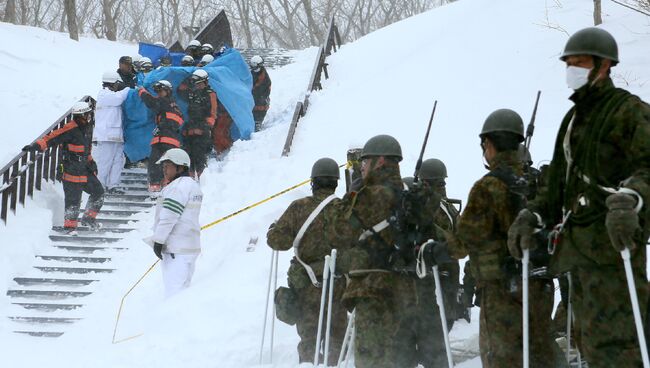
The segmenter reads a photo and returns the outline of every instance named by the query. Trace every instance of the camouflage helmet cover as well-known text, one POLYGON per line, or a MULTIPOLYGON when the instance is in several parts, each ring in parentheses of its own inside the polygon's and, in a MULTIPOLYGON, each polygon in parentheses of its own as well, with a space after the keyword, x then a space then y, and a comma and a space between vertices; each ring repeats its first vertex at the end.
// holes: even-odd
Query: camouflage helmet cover
POLYGON ((524 141, 524 126, 523 121, 519 114, 512 110, 508 109, 500 109, 491 113, 486 119, 483 125, 482 130, 479 136, 482 137, 487 134, 499 132, 507 132, 515 134, 519 137, 520 141, 524 141))
POLYGON ((323 177, 330 177, 338 179, 340 178, 339 169, 338 164, 333 159, 329 158, 321 158, 314 163, 312 167, 311 174, 310 178, 323 177))
POLYGON ((434 180, 443 179, 447 178, 447 170, 445 164, 441 160, 433 158, 435 159, 428 159, 422 162, 422 165, 420 171, 420 178, 423 180, 434 180))
POLYGON ((370 157, 384 156, 387 157, 394 157, 401 161, 403 157, 401 147, 398 141, 393 137, 389 135, 377 135, 368 140, 364 146, 360 158, 363 159, 370 157))
POLYGON ((612 60, 612 65, 616 65, 619 61, 618 56, 618 47, 615 39, 610 33, 600 28, 594 27, 588 27, 573 34, 568 40, 560 58, 563 62, 567 57, 575 55, 591 55, 606 59, 612 60))

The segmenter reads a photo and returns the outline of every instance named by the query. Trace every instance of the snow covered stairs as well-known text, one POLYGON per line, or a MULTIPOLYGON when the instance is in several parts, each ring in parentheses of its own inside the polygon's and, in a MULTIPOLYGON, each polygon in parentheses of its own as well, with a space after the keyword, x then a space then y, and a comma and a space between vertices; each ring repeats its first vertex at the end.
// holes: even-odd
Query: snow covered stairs
POLYGON ((96 284, 115 270, 111 265, 113 255, 126 248, 117 244, 125 233, 134 230, 133 216, 152 207, 155 203, 151 201, 147 188, 146 169, 129 169, 122 173, 122 189, 125 194, 106 194, 104 205, 97 219, 103 225, 99 231, 92 231, 86 227, 79 227, 77 237, 61 233, 62 227, 54 227, 50 237, 50 247, 35 256, 35 262, 31 270, 20 276, 13 279, 14 283, 6 293, 12 304, 8 317, 13 332, 38 337, 60 337, 76 322, 83 319, 83 309, 85 299, 93 293, 96 284))

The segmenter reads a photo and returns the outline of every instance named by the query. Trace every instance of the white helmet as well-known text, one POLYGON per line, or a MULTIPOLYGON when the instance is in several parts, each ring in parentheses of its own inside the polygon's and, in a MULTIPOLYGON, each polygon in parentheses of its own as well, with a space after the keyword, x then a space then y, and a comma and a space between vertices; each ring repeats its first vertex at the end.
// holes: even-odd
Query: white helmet
POLYGON ((201 43, 197 40, 196 39, 191 41, 190 41, 188 45, 188 47, 199 47, 199 48, 201 47, 201 43))
POLYGON ((250 66, 254 68, 258 67, 263 64, 264 61, 262 57, 258 55, 254 55, 250 60, 250 66))
POLYGON ((85 114, 86 113, 92 111, 92 107, 87 103, 89 102, 82 101, 78 101, 73 105, 72 110, 72 114, 79 115, 85 114))
POLYGON ((123 82, 120 75, 115 71, 107 71, 103 73, 102 78, 102 82, 104 83, 108 83, 112 84, 119 81, 119 82, 123 82))
POLYGON ((187 66, 194 65, 194 59, 192 56, 188 55, 184 55, 182 59, 181 60, 181 64, 187 66))
POLYGON ((142 58, 143 57, 139 54, 136 54, 136 55, 132 57, 132 61, 133 63, 138 62, 140 62, 142 58))
POLYGON ((152 62, 150 58, 146 57, 142 57, 140 60, 140 63, 144 65, 146 63, 147 63, 151 64, 152 62))
POLYGON ((203 69, 197 69, 192 73, 193 75, 193 77, 195 77, 198 79, 205 79, 207 80, 209 76, 207 72, 203 69))
POLYGON ((155 46, 166 47, 164 43, 160 41, 154 43, 155 46))
POLYGON ((172 88, 172 84, 169 81, 165 80, 159 80, 152 85, 152 89, 153 87, 154 91, 157 91, 161 89, 168 89, 171 93, 172 88))
POLYGON ((201 63, 206 64, 208 64, 214 61, 214 57, 212 55, 208 54, 207 54, 203 56, 201 60, 201 63))
POLYGON ((177 148, 173 148, 166 151, 163 155, 155 164, 162 164, 163 162, 168 160, 172 162, 177 165, 182 166, 190 167, 190 158, 188 154, 183 149, 177 148))

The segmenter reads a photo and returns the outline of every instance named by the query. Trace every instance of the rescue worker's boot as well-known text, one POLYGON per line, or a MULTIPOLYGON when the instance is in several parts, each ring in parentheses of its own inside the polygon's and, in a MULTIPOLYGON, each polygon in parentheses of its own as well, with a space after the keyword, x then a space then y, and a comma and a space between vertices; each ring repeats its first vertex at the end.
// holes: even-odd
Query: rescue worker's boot
POLYGON ((102 228, 102 224, 98 222, 95 218, 84 216, 81 221, 82 226, 86 226, 92 231, 98 231, 102 228))

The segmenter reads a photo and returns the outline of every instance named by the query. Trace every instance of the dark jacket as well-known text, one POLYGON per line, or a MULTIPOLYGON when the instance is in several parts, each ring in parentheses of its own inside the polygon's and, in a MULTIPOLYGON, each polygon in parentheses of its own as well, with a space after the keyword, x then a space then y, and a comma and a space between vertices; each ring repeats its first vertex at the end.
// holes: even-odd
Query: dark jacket
POLYGON ((118 67, 117 72, 120 76, 123 82, 126 86, 131 88, 135 88, 137 84, 137 76, 135 72, 132 72, 128 73, 122 72, 118 67))
POLYGON ((269 98, 271 91, 271 80, 265 68, 262 66, 259 71, 256 72, 251 70, 253 80, 253 84, 252 93, 254 99, 255 105, 255 110, 268 110, 269 104, 269 98))
POLYGON ((151 95, 145 88, 140 88, 139 94, 146 106, 155 113, 155 121, 157 125, 157 131, 150 144, 155 144, 159 143, 170 144, 176 147, 180 147, 179 135, 179 131, 184 121, 182 117, 182 113, 172 97, 160 97, 151 95))
POLYGON ((193 87, 193 83, 190 76, 181 83, 177 89, 178 96, 188 102, 188 113, 190 122, 197 123, 204 123, 211 127, 213 126, 216 121, 218 108, 217 94, 208 86, 204 89, 197 89, 193 87))
POLYGON ((63 156, 63 181, 79 183, 86 183, 88 179, 88 175, 94 175, 97 169, 96 164, 91 155, 91 142, 92 130, 88 124, 78 124, 75 120, 71 120, 61 128, 57 129, 35 142, 39 150, 43 151, 49 147, 61 145, 63 156))

